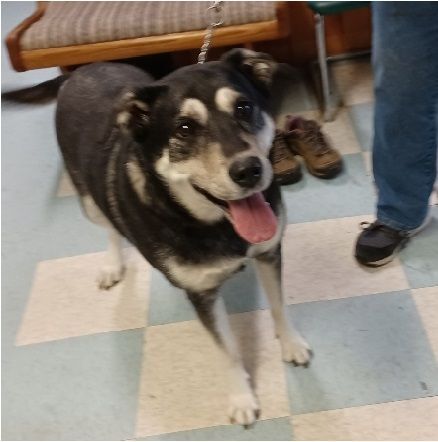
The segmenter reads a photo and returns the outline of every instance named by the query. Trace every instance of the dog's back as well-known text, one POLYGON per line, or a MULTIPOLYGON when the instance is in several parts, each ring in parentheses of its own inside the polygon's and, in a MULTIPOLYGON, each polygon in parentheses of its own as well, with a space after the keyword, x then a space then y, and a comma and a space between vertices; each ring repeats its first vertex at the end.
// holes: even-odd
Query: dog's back
POLYGON ((144 86, 154 81, 148 74, 137 68, 126 64, 112 63, 97 63, 78 68, 62 86, 58 95, 58 103, 56 115, 56 122, 58 142, 65 160, 66 166, 79 193, 83 195, 91 193, 79 171, 84 168, 80 165, 89 161, 94 162, 94 167, 104 167, 109 157, 104 151, 111 147, 108 143, 117 110, 115 106, 121 96, 128 91, 144 86))

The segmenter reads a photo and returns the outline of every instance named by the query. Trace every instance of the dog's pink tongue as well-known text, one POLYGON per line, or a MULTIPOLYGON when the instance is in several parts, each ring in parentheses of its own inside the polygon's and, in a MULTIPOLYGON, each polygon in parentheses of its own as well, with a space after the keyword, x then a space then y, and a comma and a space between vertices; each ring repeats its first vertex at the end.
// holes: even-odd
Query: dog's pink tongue
POLYGON ((266 241, 272 238, 275 234, 277 230, 277 219, 270 206, 265 200, 261 192, 241 200, 228 201, 228 204, 232 222, 235 230, 242 238, 251 243, 258 243, 266 241))

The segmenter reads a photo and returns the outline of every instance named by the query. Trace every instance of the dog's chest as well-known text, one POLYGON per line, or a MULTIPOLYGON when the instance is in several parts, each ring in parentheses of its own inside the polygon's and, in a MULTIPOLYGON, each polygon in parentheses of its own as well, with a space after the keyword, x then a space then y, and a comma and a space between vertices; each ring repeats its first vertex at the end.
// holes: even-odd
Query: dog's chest
POLYGON ((247 259, 245 256, 241 258, 222 258, 203 264, 189 264, 183 263, 174 258, 170 258, 167 262, 167 269, 169 272, 172 280, 176 282, 179 286, 187 290, 199 293, 214 289, 221 285, 232 274, 239 270, 247 259))
POLYGON ((195 292, 202 292, 215 289, 219 286, 234 273, 238 271, 250 258, 255 258, 259 255, 263 254, 275 249, 280 242, 284 229, 285 222, 283 210, 280 210, 279 221, 277 231, 273 238, 268 241, 258 244, 250 246, 247 251, 246 256, 227 258, 218 258, 205 263, 197 264, 189 263, 185 263, 175 258, 168 258, 166 266, 172 280, 176 282, 182 288, 195 292))

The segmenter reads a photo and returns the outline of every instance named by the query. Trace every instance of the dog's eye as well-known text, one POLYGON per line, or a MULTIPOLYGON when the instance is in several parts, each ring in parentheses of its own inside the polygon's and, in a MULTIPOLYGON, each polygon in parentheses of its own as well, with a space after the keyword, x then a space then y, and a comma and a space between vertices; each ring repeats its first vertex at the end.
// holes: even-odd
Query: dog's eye
POLYGON ((187 138, 191 136, 195 133, 196 129, 196 125, 192 122, 188 121, 182 121, 177 124, 176 131, 176 135, 180 138, 187 138))
POLYGON ((250 101, 244 100, 238 100, 235 106, 235 116, 237 119, 249 122, 252 119, 254 111, 254 106, 250 101))

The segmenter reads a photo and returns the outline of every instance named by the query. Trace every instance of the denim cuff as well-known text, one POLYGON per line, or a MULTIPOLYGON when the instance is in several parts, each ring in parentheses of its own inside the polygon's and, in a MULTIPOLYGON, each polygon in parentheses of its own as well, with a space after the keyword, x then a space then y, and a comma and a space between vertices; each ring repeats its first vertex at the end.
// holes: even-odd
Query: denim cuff
POLYGON ((403 225, 384 216, 378 216, 377 219, 379 222, 391 228, 407 234, 413 233, 417 233, 412 231, 414 231, 422 227, 423 223, 426 223, 429 218, 429 211, 428 211, 425 217, 420 223, 419 225, 415 226, 409 226, 403 225))

